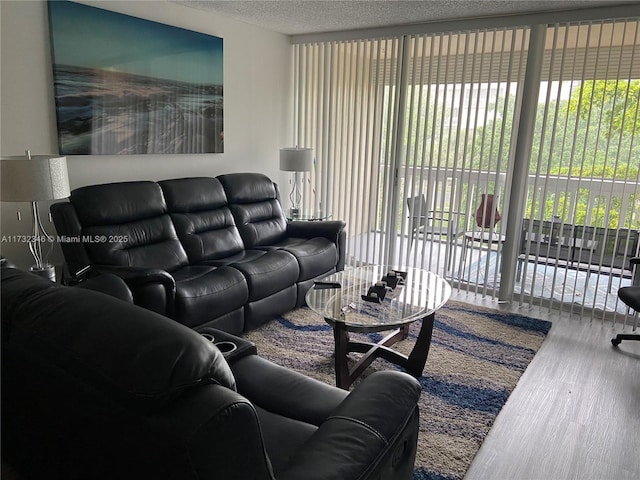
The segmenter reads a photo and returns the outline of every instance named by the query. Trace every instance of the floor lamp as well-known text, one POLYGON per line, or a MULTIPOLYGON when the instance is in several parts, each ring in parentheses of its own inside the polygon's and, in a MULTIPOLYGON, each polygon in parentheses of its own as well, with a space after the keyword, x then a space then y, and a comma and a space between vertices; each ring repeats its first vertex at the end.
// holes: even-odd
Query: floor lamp
POLYGON ((0 175, 1 181, 0 200, 4 202, 30 202, 32 215, 32 233, 26 238, 29 249, 36 263, 30 268, 33 273, 55 281, 55 268, 47 262, 53 247, 53 238, 49 236, 43 227, 39 214, 38 201, 55 200, 65 198, 70 195, 66 158, 52 155, 38 155, 32 156, 28 150, 24 156, 6 157, 0 157, 0 175))
POLYGON ((300 172, 313 171, 313 149, 309 148, 296 148, 282 148, 280 151, 280 170, 285 171, 294 172, 294 176, 292 190, 290 194, 291 205, 290 214, 291 217, 297 217, 300 213, 300 203, 302 198, 302 194, 300 186, 299 176, 300 172))

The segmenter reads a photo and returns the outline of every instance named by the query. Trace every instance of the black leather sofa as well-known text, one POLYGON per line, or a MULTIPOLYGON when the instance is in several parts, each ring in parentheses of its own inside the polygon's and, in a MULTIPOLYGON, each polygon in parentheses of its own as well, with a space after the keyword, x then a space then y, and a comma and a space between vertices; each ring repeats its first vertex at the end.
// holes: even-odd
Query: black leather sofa
POLYGON ((144 181, 115 183, 83 187, 72 191, 69 201, 53 204, 51 211, 69 272, 77 272, 89 265, 94 272, 109 272, 123 278, 131 289, 136 304, 174 319, 194 329, 214 327, 236 334, 255 327, 279 314, 304 304, 304 296, 315 278, 344 268, 345 242, 345 223, 341 221, 309 222, 287 222, 280 203, 277 185, 263 174, 240 173, 209 177, 175 179, 158 182, 144 181))
MULTIPOLYGON (((2 457, 22 480, 116 480, 233 480, 375 480, 412 478, 417 438, 419 385, 413 377, 396 371, 378 372, 367 377, 350 393, 296 373, 260 358, 250 342, 211 328, 206 331, 241 346, 225 359, 220 350, 201 334, 163 316, 102 293, 74 287, 65 287, 13 268, 2 268, 1 294, 2 346, 2 457)), ((122 290, 118 277, 107 277, 101 282, 111 292, 122 290)))

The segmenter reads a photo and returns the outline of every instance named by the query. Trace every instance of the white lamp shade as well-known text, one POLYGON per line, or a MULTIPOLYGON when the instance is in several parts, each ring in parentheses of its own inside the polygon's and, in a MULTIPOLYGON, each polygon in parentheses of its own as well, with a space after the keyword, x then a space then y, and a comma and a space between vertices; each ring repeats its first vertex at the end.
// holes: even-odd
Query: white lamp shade
POLYGON ((29 159, 24 156, 6 157, 0 157, 0 174, 1 184, 0 197, 2 201, 15 202, 28 202, 60 199, 69 197, 70 193, 66 157, 58 157, 50 155, 34 155, 29 159))
POLYGON ((301 172, 313 170, 313 149, 309 148, 282 148, 280 151, 280 170, 282 171, 301 172))

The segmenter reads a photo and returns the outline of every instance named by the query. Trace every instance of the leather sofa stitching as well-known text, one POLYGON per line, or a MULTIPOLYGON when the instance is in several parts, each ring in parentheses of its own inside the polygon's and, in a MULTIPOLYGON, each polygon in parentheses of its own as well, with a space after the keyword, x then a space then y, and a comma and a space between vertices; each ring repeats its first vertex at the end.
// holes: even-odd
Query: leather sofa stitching
MULTIPOLYGON (((331 246, 329 246, 327 247, 321 251, 319 251, 311 253, 305 253, 304 256, 306 258, 318 256, 323 255, 329 250, 331 249, 331 246)), ((285 248, 284 250, 294 255, 294 253, 289 250, 285 248)))
POLYGON ((239 284, 244 283, 244 278, 243 281, 239 281, 220 290, 216 290, 215 292, 211 292, 200 295, 181 295, 183 294, 177 295, 181 298, 196 298, 205 297, 209 296, 213 294, 219 294, 227 290, 235 287, 239 284))
POLYGON ((362 426, 371 432, 376 436, 388 447, 389 443, 383 435, 370 425, 360 420, 351 417, 339 416, 331 416, 326 419, 329 420, 335 419, 338 420, 345 420, 362 426))
MULTIPOLYGON (((245 275, 252 277, 256 277, 258 276, 271 274, 274 272, 279 271, 283 269, 288 267, 292 263, 290 259, 290 261, 283 265, 275 265, 272 269, 268 270, 264 270, 259 272, 242 272, 244 276, 245 275)), ((295 257, 293 260, 296 261, 295 257)), ((240 265, 242 264, 238 264, 236 265, 240 265)), ((233 266, 233 263, 232 265, 229 266, 233 266)))

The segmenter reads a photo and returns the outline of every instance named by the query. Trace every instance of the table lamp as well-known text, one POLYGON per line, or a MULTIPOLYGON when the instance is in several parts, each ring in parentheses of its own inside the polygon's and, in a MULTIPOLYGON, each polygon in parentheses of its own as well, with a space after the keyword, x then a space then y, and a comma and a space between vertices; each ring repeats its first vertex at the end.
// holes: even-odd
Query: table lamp
POLYGON ((30 202, 32 214, 32 232, 26 239, 31 253, 35 259, 35 263, 31 268, 31 272, 49 279, 55 282, 55 268, 47 262, 53 247, 53 240, 43 228, 39 214, 38 201, 63 199, 70 195, 66 158, 52 155, 33 155, 27 150, 24 156, 0 157, 0 177, 1 181, 0 200, 4 202, 30 202))
POLYGON ((313 171, 313 149, 309 148, 301 148, 295 147, 293 148, 284 148, 280 149, 280 170, 285 171, 294 172, 293 185, 290 195, 291 205, 290 213, 291 217, 295 217, 299 215, 300 211, 300 204, 302 196, 301 189, 299 183, 299 178, 300 172, 313 171))

